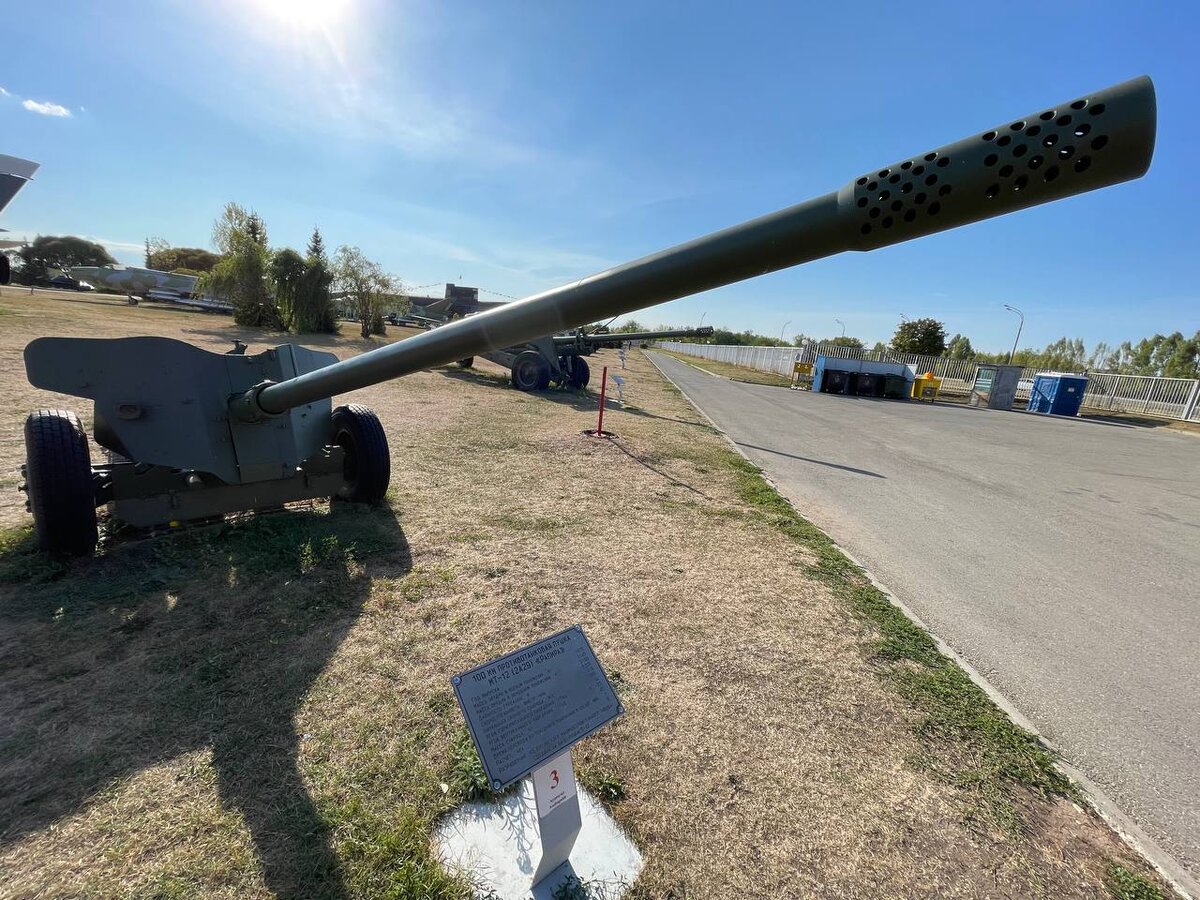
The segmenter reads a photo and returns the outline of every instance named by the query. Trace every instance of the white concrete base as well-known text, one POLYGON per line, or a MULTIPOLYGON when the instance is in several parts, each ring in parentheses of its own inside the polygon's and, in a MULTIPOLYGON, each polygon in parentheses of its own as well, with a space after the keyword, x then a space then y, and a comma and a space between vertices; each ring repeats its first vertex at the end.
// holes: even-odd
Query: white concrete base
MULTIPOLYGON (((439 856, 447 867, 464 875, 474 886, 478 897, 500 900, 550 900, 564 873, 557 872, 540 885, 536 895, 531 889, 531 879, 542 854, 532 784, 528 779, 522 781, 518 790, 498 803, 467 803, 449 815, 439 826, 434 838, 439 856)), ((634 882, 644 864, 638 849, 598 802, 580 786, 579 797, 582 827, 570 858, 570 866, 576 878, 589 888, 589 897, 618 900, 634 882)))

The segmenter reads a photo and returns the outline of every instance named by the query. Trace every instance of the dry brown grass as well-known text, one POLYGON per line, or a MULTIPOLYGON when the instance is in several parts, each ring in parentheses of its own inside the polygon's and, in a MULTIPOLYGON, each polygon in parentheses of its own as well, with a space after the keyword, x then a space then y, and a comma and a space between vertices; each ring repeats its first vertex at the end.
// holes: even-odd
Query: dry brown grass
MULTIPOLYGON (((390 511, 305 509, 167 537, 119 542, 96 559, 54 570, 21 555, 21 534, 8 531, 8 583, 0 586, 0 895, 7 897, 451 897, 463 892, 428 859, 429 825, 453 802, 440 791, 462 721, 449 692, 449 675, 570 624, 582 623, 603 663, 625 687, 626 716, 577 748, 579 766, 621 783, 626 797, 613 808, 646 854, 641 897, 1095 897, 1111 859, 1138 873, 1147 870, 1095 817, 1069 801, 1008 786, 1018 825, 1005 828, 981 814, 976 791, 945 776, 962 748, 936 748, 913 728, 925 715, 894 689, 875 629, 813 572, 820 553, 754 513, 726 444, 638 352, 629 361, 626 410, 612 410, 605 423, 620 439, 602 442, 580 434, 596 423, 594 394, 524 395, 505 387, 497 366, 424 372, 353 395, 378 411, 390 436, 394 469, 390 511)), ((19 361, 19 348, 38 334, 177 336, 219 350, 237 335, 257 349, 274 341, 200 314, 2 293, 0 465, 9 488, 22 457, 20 421, 36 405, 83 406, 27 387, 19 361)), ((25 522, 18 495, 5 491, 0 520, 13 527, 25 522)), ((344 356, 364 349, 357 339, 319 339, 344 356)))
POLYGON ((665 354, 695 367, 719 376, 742 382, 784 387, 790 386, 790 379, 771 373, 736 365, 670 351, 662 350, 665 354))

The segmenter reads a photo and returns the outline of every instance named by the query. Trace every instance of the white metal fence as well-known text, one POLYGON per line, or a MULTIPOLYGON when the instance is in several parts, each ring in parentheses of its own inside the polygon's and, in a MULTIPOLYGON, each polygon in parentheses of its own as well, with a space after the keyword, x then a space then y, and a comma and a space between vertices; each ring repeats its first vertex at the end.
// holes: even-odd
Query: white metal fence
POLYGON ((1191 379, 1125 375, 1109 373, 1091 373, 1082 404, 1091 409, 1139 413, 1179 419, 1200 420, 1200 409, 1196 403, 1200 394, 1200 381, 1191 379))
MULTIPOLYGON (((663 340, 657 344, 664 349, 714 361, 790 377, 795 362, 814 362, 817 355, 846 359, 885 360, 909 365, 917 376, 929 371, 942 380, 942 392, 952 394, 969 394, 978 366, 974 361, 884 351, 880 353, 832 344, 808 345, 801 348, 702 344, 663 340)), ((1082 402, 1088 409, 1150 415, 1187 420, 1200 421, 1200 380, 1100 373, 1088 373, 1088 386, 1082 402)), ((1023 370, 1017 396, 1019 400, 1028 400, 1032 378, 1044 369, 1027 367, 1023 370)))

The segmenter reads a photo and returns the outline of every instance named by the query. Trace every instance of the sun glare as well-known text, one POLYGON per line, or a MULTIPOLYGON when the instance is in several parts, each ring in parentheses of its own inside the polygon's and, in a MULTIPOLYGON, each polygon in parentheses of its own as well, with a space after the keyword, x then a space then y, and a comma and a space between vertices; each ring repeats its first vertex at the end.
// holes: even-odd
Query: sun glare
POLYGON ((351 0, 254 0, 251 6, 256 7, 266 16, 278 22, 287 24, 299 30, 328 30, 343 21, 347 15, 351 0))

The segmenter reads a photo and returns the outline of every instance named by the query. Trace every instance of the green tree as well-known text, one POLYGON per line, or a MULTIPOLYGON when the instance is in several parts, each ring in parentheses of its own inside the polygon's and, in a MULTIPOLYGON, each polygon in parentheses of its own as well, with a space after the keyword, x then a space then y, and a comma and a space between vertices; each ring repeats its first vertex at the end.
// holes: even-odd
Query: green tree
POLYGON ((315 225, 307 249, 307 255, 310 260, 316 259, 323 263, 328 263, 327 253, 326 253, 323 240, 318 228, 315 225))
POLYGON ((174 272, 181 269, 203 273, 211 270, 219 260, 219 256, 201 248, 174 248, 166 245, 164 241, 164 246, 151 250, 147 262, 147 268, 163 271, 174 272))
POLYGON ((930 317, 909 321, 901 321, 891 341, 891 348, 897 352, 941 356, 946 349, 944 324, 930 317))
MULTIPOLYGON (((49 269, 59 269, 66 270, 76 266, 106 266, 115 265, 116 261, 101 244, 73 236, 38 236, 29 247, 28 256, 49 269)), ((27 256, 23 252, 22 260, 27 256)))
POLYGON ((213 244, 221 251, 222 257, 201 280, 197 289, 231 302, 234 307, 234 321, 241 325, 270 328, 283 327, 278 310, 268 290, 267 280, 269 256, 265 242, 265 227, 255 213, 248 212, 242 207, 232 202, 227 204, 221 215, 213 224, 213 244))
POLYGON ((271 254, 269 272, 274 290, 275 301, 282 325, 289 330, 294 327, 297 302, 303 287, 303 281, 306 269, 306 263, 299 253, 290 248, 283 248, 271 254))
POLYGON ((839 336, 823 340, 819 343, 846 347, 859 350, 865 350, 865 345, 863 341, 855 337, 840 335, 839 336))
POLYGON ((15 252, 17 266, 13 274, 17 283, 31 286, 46 280, 49 276, 45 262, 34 254, 33 245, 26 243, 15 252))
POLYGON ((1071 339, 1064 337, 1047 345, 1039 356, 1037 364, 1049 369, 1057 371, 1081 371, 1086 368, 1088 355, 1082 338, 1071 339))
POLYGON ((304 271, 294 298, 292 329, 298 333, 317 332, 333 333, 337 331, 337 324, 331 300, 330 293, 333 277, 319 231, 315 228, 309 242, 304 271))
POLYGON ((964 335, 956 333, 946 345, 946 355, 952 359, 961 360, 965 360, 975 358, 976 354, 968 337, 964 335))
POLYGON ((367 258, 359 248, 343 245, 338 248, 333 265, 334 282, 340 290, 345 291, 353 304, 360 324, 360 334, 365 339, 372 335, 385 333, 382 313, 389 294, 397 293, 396 280, 386 273, 379 264, 367 258))
POLYGON ((1142 339, 1135 345, 1122 344, 1128 350, 1128 355, 1122 368, 1129 374, 1192 378, 1200 377, 1200 331, 1189 339, 1178 331, 1170 335, 1157 334, 1152 337, 1142 339))

